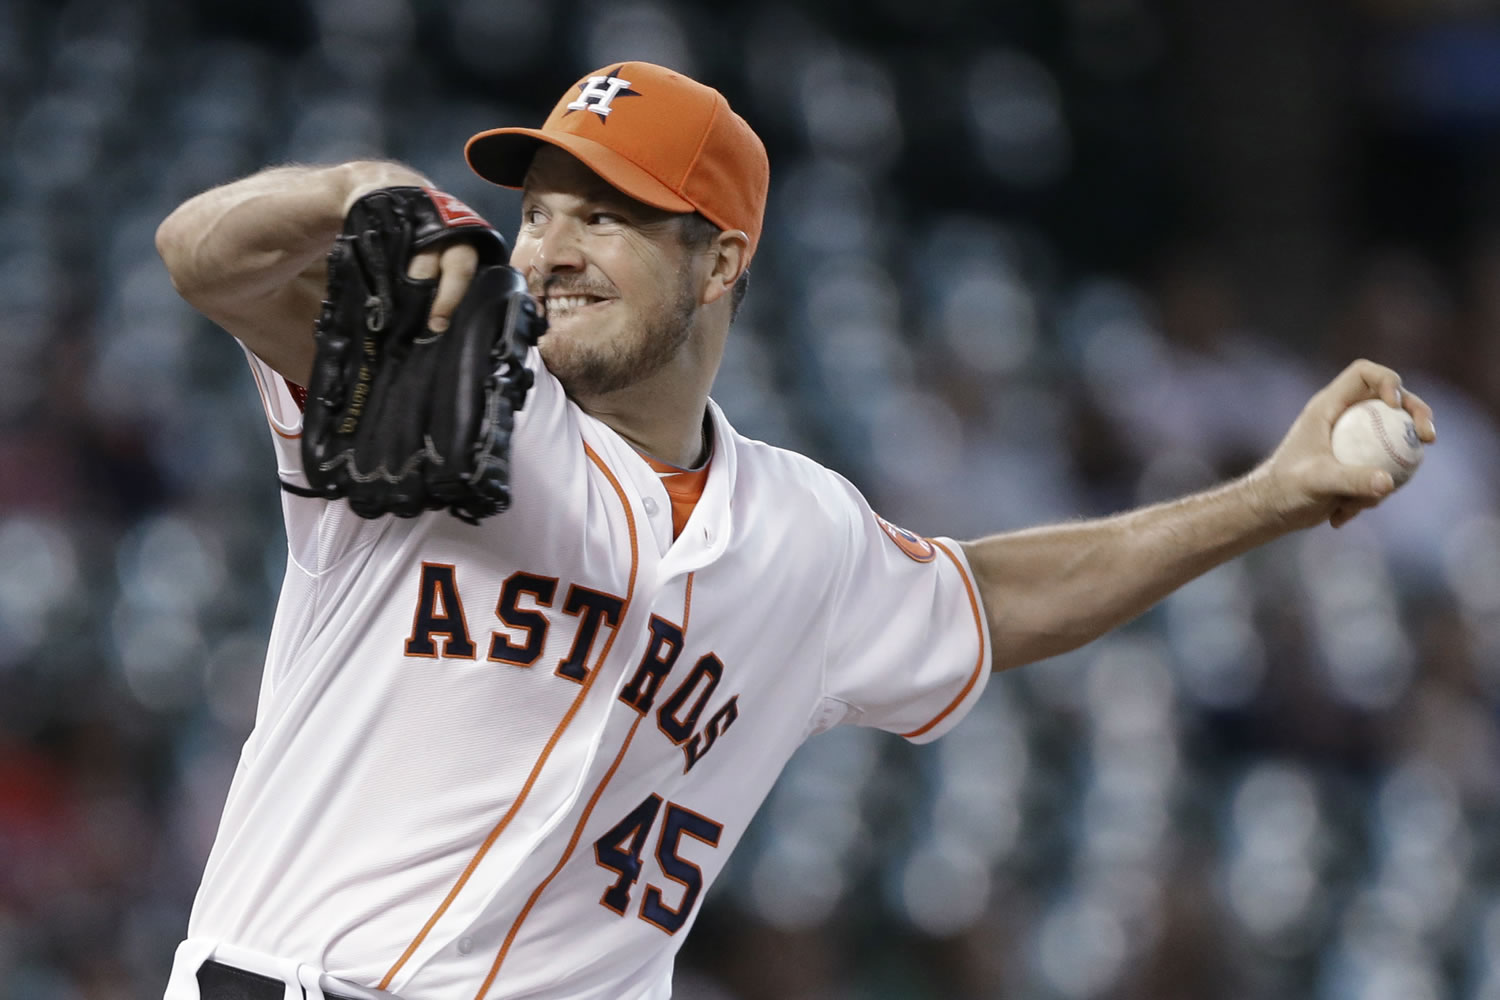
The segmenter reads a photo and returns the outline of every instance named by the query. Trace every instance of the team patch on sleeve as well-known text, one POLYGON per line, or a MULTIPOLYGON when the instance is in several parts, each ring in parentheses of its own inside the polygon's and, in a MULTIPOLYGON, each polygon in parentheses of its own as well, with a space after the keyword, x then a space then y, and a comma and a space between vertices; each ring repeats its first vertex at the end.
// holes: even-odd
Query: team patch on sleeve
POLYGON ((924 563, 932 561, 936 555, 936 550, 929 540, 906 529, 896 526, 875 513, 875 519, 881 528, 903 553, 918 562, 924 563))

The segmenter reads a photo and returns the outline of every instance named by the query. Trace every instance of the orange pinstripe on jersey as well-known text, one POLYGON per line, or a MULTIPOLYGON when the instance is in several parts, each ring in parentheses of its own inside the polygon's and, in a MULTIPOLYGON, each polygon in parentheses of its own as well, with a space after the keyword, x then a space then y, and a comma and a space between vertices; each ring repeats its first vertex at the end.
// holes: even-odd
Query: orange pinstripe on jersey
POLYGON ((934 728, 960 706, 983 674, 985 666, 984 657, 984 625, 981 608, 977 598, 972 580, 960 561, 948 547, 940 542, 932 541, 934 545, 953 561, 963 579, 980 638, 979 649, 974 669, 968 681, 953 701, 933 719, 919 728, 901 735, 907 739, 918 737, 934 728))
MULTIPOLYGON (((615 758, 592 794, 561 857, 554 868, 535 889, 518 915, 502 944, 488 974, 476 994, 475 1000, 483 1000, 494 981, 525 919, 544 891, 565 866, 577 845, 596 805, 624 759, 640 723, 647 715, 642 712, 633 722, 615 758)), ((690 613, 692 589, 694 574, 690 573, 686 581, 684 607, 682 619, 682 633, 686 636, 690 613)))
MULTIPOLYGON (((606 659, 621 629, 615 629, 607 639, 593 670, 589 672, 573 702, 539 755, 515 800, 486 837, 445 898, 378 985, 378 989, 387 989, 394 978, 419 947, 459 894, 488 851, 521 807, 538 778, 543 767, 581 706, 606 659)), ((620 615, 622 624, 628 614, 638 570, 638 543, 636 525, 625 493, 616 477, 594 450, 585 442, 584 447, 588 457, 606 477, 620 500, 627 523, 631 558, 625 601, 620 615)), ((493 969, 485 988, 495 975, 493 969)))

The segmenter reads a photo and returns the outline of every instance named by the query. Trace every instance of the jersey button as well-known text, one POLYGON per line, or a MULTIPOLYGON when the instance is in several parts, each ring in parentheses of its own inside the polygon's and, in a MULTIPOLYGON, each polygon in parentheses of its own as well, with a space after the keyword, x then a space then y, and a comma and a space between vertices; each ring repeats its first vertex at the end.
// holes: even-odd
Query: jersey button
POLYGON ((459 940, 457 947, 460 954, 465 955, 470 954, 473 949, 473 942, 471 937, 464 937, 459 940))
POLYGON ((643 502, 644 509, 648 516, 654 516, 658 513, 659 506, 653 497, 647 496, 643 502))

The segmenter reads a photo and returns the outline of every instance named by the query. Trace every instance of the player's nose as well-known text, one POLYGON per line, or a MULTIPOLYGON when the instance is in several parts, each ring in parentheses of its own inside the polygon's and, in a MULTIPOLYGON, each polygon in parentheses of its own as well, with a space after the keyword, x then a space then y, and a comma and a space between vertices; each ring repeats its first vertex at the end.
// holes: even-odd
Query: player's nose
POLYGON ((551 275, 580 270, 584 267, 584 261, 577 235, 566 222, 558 221, 549 224, 538 237, 534 246, 529 269, 543 279, 551 275))

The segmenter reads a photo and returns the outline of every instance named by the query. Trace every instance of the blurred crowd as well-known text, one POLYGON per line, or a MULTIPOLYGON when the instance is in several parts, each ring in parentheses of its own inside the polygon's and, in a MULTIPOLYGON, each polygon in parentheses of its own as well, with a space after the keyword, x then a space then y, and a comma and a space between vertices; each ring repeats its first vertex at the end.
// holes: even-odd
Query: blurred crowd
POLYGON ((1175 1000, 1497 1000, 1500 996, 1500 168, 1500 19, 1485 0, 1031 0, 702 5, 682 0, 10 0, 0 11, 0 479, 0 999, 122 1000, 160 995, 253 708, 285 547, 266 427, 239 349, 176 297, 152 248, 154 226, 183 198, 267 164, 384 156, 408 161, 512 231, 516 201, 467 173, 461 143, 482 127, 538 121, 579 72, 631 57, 674 65, 719 87, 767 140, 773 167, 767 231, 715 396, 744 433, 809 453, 852 478, 888 519, 925 533, 967 537, 1166 499, 1244 471, 1272 448, 1308 395, 1357 355, 1392 364, 1436 410, 1439 439, 1416 478, 1379 510, 1272 544, 1185 587, 1140 621, 1074 654, 997 676, 971 718, 930 748, 848 727, 812 740, 794 760, 712 894, 678 968, 683 1000, 1175 1000))

